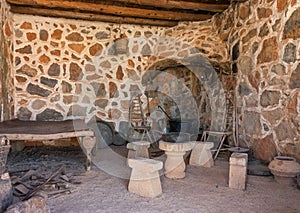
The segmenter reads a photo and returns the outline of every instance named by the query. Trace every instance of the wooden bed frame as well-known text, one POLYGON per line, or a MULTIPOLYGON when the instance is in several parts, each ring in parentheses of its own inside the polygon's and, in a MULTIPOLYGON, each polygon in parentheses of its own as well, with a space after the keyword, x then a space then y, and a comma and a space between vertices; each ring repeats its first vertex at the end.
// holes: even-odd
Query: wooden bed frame
POLYGON ((53 140, 67 138, 78 137, 80 145, 87 157, 86 168, 88 172, 91 168, 91 156, 93 148, 96 144, 96 140, 95 135, 93 130, 89 128, 83 120, 76 120, 54 121, 25 121, 14 119, 15 120, 10 120, 0 123, 0 136, 6 136, 10 141, 25 140, 41 141, 42 140, 53 140))

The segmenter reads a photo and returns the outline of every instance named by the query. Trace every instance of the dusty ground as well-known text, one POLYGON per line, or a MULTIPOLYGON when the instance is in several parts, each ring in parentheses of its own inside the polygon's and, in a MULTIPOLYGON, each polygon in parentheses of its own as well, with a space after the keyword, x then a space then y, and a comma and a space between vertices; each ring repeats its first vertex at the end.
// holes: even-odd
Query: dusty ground
MULTIPOLYGON (((247 187, 246 191, 233 190, 228 188, 228 162, 224 157, 217 160, 213 168, 204 168, 187 166, 185 179, 173 180, 166 178, 162 175, 161 179, 163 191, 162 195, 153 199, 140 197, 127 191, 128 179, 130 171, 125 162, 126 148, 122 147, 111 146, 110 149, 103 149, 99 151, 95 157, 95 161, 96 165, 93 165, 92 171, 85 173, 83 167, 85 158, 80 149, 74 148, 70 150, 55 148, 27 148, 23 154, 18 154, 10 155, 9 165, 12 172, 22 165, 30 164, 32 166, 38 167, 47 165, 50 168, 55 168, 62 164, 67 165, 67 173, 72 173, 81 184, 76 185, 76 190, 70 194, 65 194, 48 198, 47 205, 51 212, 153 212, 261 212, 300 212, 300 191, 293 187, 288 187, 280 185, 274 181, 272 176, 265 177, 248 175, 247 187), (23 159, 27 155, 26 161, 23 159)), ((156 159, 165 160, 164 155, 156 159)))

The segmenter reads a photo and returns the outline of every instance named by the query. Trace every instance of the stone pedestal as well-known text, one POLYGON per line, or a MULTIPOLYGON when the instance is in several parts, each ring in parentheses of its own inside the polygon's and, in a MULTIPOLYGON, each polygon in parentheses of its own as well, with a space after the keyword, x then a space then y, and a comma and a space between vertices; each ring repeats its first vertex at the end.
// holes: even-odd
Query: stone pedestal
POLYGON ((148 149, 150 146, 150 142, 146 141, 137 141, 135 142, 131 142, 127 144, 128 154, 128 159, 141 157, 144 158, 149 158, 149 154, 148 149))
POLYGON ((233 153, 230 158, 229 178, 229 187, 232 188, 236 189, 245 190, 246 186, 247 170, 248 155, 244 153, 233 153))
POLYGON ((214 165, 214 162, 212 154, 210 150, 214 145, 214 143, 212 142, 196 142, 194 147, 192 150, 189 163, 194 166, 201 166, 210 168, 211 167, 214 165))
POLYGON ((175 143, 160 141, 159 144, 159 148, 165 151, 165 153, 167 157, 164 168, 165 168, 165 176, 168 178, 175 179, 184 178, 185 176, 185 170, 186 166, 183 157, 186 152, 186 151, 190 151, 194 146, 195 142, 175 143))
POLYGON ((12 204, 13 200, 13 190, 9 175, 10 174, 6 173, 1 176, 0 177, 0 212, 4 212, 8 206, 12 204))
POLYGON ((152 198, 162 194, 162 190, 160 178, 159 173, 158 171, 163 168, 163 163, 160 161, 144 158, 138 158, 136 159, 128 159, 128 164, 132 169, 132 170, 128 187, 128 191, 144 197, 150 197, 152 198))

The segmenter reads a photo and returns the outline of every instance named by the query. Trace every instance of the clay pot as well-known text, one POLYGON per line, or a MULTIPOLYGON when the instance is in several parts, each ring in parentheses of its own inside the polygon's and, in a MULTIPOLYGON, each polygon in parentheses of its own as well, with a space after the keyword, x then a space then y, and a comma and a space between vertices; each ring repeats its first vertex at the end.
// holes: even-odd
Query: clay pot
POLYGON ((271 161, 268 167, 273 175, 274 175, 275 179, 278 183, 285 184, 294 184, 294 179, 300 172, 300 164, 296 162, 296 159, 292 157, 284 156, 276 156, 273 161, 271 161))

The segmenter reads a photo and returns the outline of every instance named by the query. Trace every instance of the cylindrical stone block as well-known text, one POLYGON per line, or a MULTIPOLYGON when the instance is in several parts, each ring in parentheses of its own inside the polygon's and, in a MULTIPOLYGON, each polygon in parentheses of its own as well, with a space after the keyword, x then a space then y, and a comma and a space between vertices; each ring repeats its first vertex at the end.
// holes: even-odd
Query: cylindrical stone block
POLYGON ((164 169, 165 167, 165 176, 171 179, 177 179, 184 178, 185 176, 185 169, 186 167, 183 156, 184 156, 185 152, 167 152, 166 150, 167 160, 166 158, 164 169))
POLYGON ((190 141, 183 143, 174 143, 170 142, 160 141, 159 144, 159 148, 165 151, 165 153, 167 157, 165 164, 165 176, 169 178, 174 179, 184 178, 185 176, 185 170, 186 166, 184 160, 184 155, 186 151, 190 151, 194 146, 195 142, 194 141, 190 141))

